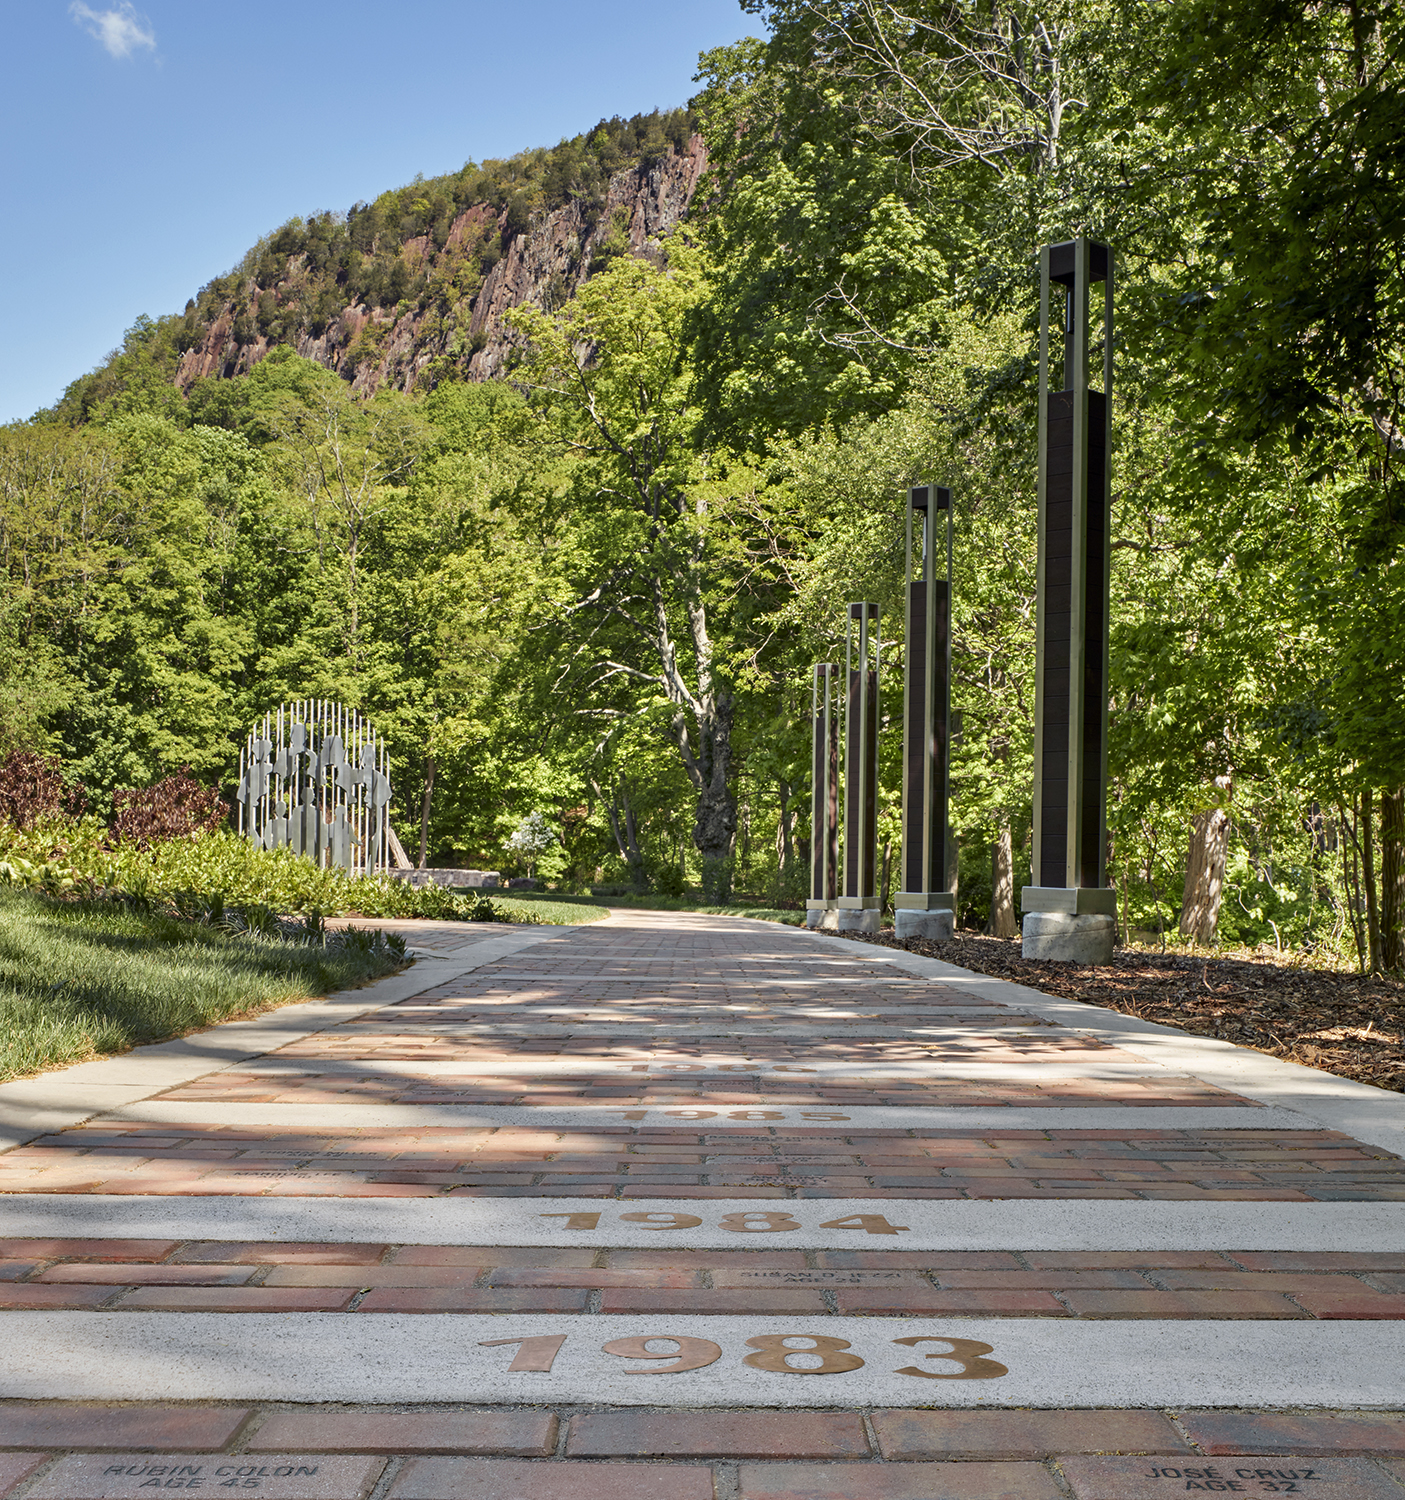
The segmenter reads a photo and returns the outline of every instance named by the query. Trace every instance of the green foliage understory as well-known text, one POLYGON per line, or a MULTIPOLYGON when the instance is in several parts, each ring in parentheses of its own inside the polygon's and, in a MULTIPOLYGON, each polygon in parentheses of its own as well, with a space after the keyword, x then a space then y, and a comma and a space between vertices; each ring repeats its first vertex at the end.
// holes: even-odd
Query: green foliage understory
MULTIPOLYGON (((570 890, 604 882, 724 909, 734 885, 786 908, 807 892, 812 664, 844 660, 846 604, 880 603, 886 646, 880 717, 880 840, 887 864, 900 845, 904 486, 917 478, 951 485, 954 501, 952 821, 961 922, 1011 935, 1029 862, 1035 690, 1038 249, 1086 233, 1115 249, 1108 866, 1124 932, 1305 950, 1374 970, 1405 970, 1405 184, 1405 8, 1378 0, 1006 0, 954 6, 931 0, 744 0, 765 35, 705 55, 690 110, 618 139, 641 159, 695 124, 712 165, 688 225, 642 255, 610 254, 568 302, 541 285, 508 318, 520 358, 503 379, 476 384, 445 368, 432 389, 359 396, 340 373, 281 344, 241 376, 174 386, 177 332, 150 322, 54 411, 0 432, 0 742, 56 751, 106 818, 114 795, 184 767, 229 789, 239 742, 254 716, 292 697, 333 697, 365 712, 392 747, 396 829, 419 862, 531 873, 570 890)), ((472 176, 402 189, 339 225, 310 219, 259 246, 241 281, 310 267, 341 295, 383 299, 412 243, 447 247, 466 193, 490 192, 472 176)), ((498 240, 546 202, 594 202, 613 138, 607 129, 491 185, 498 240)), ((243 314, 309 336, 322 313, 283 293, 243 314)), ((459 288, 402 289, 462 305, 482 260, 459 288)))
POLYGON ((96 817, 51 818, 24 832, 0 820, 0 880, 55 896, 105 898, 161 907, 178 916, 220 921, 226 912, 296 914, 324 917, 351 914, 367 917, 519 922, 541 921, 519 903, 501 905, 484 892, 463 893, 432 885, 420 888, 385 877, 349 877, 337 870, 321 868, 286 849, 264 850, 225 828, 163 841, 145 849, 127 841, 113 842, 96 817))
POLYGON ((166 915, 124 908, 110 901, 62 901, 0 888, 0 1079, 17 1077, 176 1036, 240 1016, 367 983, 403 966, 403 952, 364 933, 338 934, 329 944, 249 933, 238 935, 166 915))

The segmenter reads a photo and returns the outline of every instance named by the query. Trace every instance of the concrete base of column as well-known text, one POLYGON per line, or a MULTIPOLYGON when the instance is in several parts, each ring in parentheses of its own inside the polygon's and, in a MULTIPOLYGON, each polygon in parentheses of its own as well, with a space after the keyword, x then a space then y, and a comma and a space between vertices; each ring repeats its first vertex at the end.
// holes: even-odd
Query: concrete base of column
POLYGON ((1023 958, 1069 962, 1084 965, 1104 965, 1111 962, 1116 934, 1115 920, 1112 916, 1092 914, 1074 915, 1064 913, 1028 912, 1023 917, 1022 954, 1023 958))
POLYGON ((881 914, 877 909, 859 910, 841 909, 834 914, 837 918, 836 929, 841 932, 847 931, 877 934, 880 930, 881 914))
POLYGON ((836 930, 838 923, 839 912, 833 909, 824 910, 818 909, 808 909, 806 913, 806 926, 813 929, 836 930))
POLYGON ((948 909, 920 910, 899 908, 895 914, 895 933, 898 940, 913 939, 941 942, 951 939, 954 934, 954 912, 948 909))

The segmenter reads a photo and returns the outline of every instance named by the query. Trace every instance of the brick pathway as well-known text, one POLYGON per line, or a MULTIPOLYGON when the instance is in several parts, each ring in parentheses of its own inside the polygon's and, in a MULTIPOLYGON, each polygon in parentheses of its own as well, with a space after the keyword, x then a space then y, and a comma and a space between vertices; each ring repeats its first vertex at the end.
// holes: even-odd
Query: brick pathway
POLYGON ((0 1154, 0 1452, 0 1496, 105 1500, 153 1489, 253 1489, 273 1500, 585 1500, 828 1500, 1038 1497, 1111 1500, 1192 1490, 1405 1500, 1405 1163, 1393 1150, 1405 1100, 924 961, 743 920, 630 913, 584 928, 528 932, 395 922, 424 961, 385 987, 343 996, 263 1049, 200 1060, 201 1037, 84 1071, 98 1092, 152 1070, 149 1083, 0 1154))

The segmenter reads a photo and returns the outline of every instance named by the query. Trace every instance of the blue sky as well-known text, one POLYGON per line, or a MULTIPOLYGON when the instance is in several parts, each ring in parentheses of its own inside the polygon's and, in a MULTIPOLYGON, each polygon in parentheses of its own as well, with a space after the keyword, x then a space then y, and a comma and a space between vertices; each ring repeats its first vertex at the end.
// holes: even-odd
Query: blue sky
POLYGON ((204 0, 7 0, 0 14, 0 275, 5 313, 0 329, 0 422, 27 417, 102 359, 139 315, 178 312, 203 283, 231 268, 255 240, 295 214, 338 209, 414 178, 573 135, 604 117, 682 104, 691 93, 698 52, 758 30, 735 0, 533 0, 529 5, 478 1, 246 0, 233 5, 204 0))

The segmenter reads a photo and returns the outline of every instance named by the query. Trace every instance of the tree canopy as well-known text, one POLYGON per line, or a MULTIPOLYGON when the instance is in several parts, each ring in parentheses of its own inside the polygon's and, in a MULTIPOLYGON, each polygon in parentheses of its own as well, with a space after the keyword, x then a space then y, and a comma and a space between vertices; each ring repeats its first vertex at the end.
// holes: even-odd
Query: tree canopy
POLYGON ((0 739, 55 750, 100 800, 188 766, 226 784, 247 722, 287 696, 337 696, 375 717, 396 754, 397 823, 428 860, 526 868, 556 880, 801 898, 808 837, 809 671, 842 649, 844 605, 863 598, 884 606, 881 838, 898 831, 903 486, 927 478, 952 488, 956 524, 954 805, 961 919, 1008 935, 1028 869, 1033 696, 1038 248, 1083 233, 1110 243, 1116 258, 1109 868, 1125 930, 1328 949, 1375 968, 1405 967, 1405 233, 1399 142, 1405 135, 1405 19, 1375 0, 974 0, 743 0, 763 35, 703 55, 689 109, 606 123, 554 148, 398 189, 347 213, 293 221, 257 245, 238 275, 302 288, 252 309, 277 347, 245 375, 172 385, 184 339, 229 298, 213 281, 182 317, 139 321, 112 360, 35 421, 0 431, 0 739), (687 227, 631 256, 622 237, 568 301, 546 274, 511 319, 521 356, 499 379, 475 384, 446 367, 428 389, 368 396, 286 345, 339 303, 472 298, 488 241, 458 283, 417 282, 411 245, 442 243, 467 204, 486 202, 514 234, 545 204, 603 202, 611 173, 679 147, 699 130, 710 164, 687 227), (1206 860, 1223 872, 1207 906, 1206 860))

